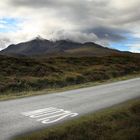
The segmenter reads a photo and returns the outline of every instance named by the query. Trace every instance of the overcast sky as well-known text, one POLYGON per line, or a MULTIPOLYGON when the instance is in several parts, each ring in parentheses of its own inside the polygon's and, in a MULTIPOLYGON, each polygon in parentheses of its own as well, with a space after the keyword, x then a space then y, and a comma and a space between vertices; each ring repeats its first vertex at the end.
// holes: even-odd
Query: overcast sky
POLYGON ((55 40, 62 39, 69 39, 75 41, 82 42, 86 42, 91 41, 109 47, 116 48, 122 50, 137 52, 140 52, 140 0, 1 0, 0 3, 0 50, 5 48, 10 44, 17 43, 29 40, 34 38, 39 35, 43 37, 43 38, 55 40))

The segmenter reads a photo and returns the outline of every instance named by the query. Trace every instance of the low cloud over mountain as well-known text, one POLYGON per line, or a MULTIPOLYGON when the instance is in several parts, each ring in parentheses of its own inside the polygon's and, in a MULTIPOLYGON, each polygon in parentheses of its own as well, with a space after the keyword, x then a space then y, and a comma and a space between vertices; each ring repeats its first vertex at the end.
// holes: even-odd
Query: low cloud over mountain
POLYGON ((81 56, 106 56, 114 54, 121 54, 122 52, 112 49, 107 48, 91 42, 82 43, 70 41, 71 40, 66 40, 52 41, 44 39, 43 38, 39 36, 39 37, 29 41, 11 45, 5 49, 1 51, 0 50, 0 54, 16 56, 36 56, 49 56, 53 57, 60 56, 72 56, 76 57, 81 56))
MULTIPOLYGON (((118 48, 118 44, 122 44, 122 48, 118 49, 125 49, 136 51, 138 52, 140 48, 140 15, 139 17, 140 9, 140 1, 138 0, 91 0, 29 0, 5 0, 0 2, 0 10, 1 8, 0 17, 0 40, 6 39, 5 45, 9 44, 9 39, 11 43, 17 43, 22 41, 26 41, 38 35, 40 35, 46 38, 54 40, 59 39, 68 39, 79 42, 85 42, 90 41, 98 43, 102 45, 118 48), (5 22, 12 23, 10 24, 6 24, 5 22), (12 24, 12 28, 10 25, 12 24)), ((1 49, 6 46, 2 45, 0 47, 1 49)))

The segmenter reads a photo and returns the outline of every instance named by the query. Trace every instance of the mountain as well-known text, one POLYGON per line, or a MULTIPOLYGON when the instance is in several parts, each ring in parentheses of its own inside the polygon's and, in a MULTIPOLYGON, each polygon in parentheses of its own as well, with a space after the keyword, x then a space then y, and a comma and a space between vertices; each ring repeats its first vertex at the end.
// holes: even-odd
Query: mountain
POLYGON ((27 42, 25 42, 17 44, 13 44, 9 46, 5 49, 0 52, 0 54, 7 55, 30 56, 34 56, 38 55, 45 56, 103 56, 116 53, 121 53, 120 51, 104 47, 100 45, 96 44, 92 42, 82 43, 74 42, 69 40, 65 40, 51 41, 38 37, 34 39, 27 42))

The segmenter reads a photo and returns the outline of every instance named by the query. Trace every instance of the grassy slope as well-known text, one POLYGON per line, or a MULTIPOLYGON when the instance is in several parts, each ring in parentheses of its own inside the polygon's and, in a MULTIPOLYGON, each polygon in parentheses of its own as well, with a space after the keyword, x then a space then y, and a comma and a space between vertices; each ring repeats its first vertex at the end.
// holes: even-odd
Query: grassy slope
POLYGON ((93 44, 90 44, 86 45, 85 43, 85 45, 79 48, 74 48, 66 50, 65 51, 66 54, 70 56, 101 56, 99 57, 103 56, 107 56, 111 54, 120 54, 120 52, 116 50, 112 49, 109 49, 104 47, 100 47, 95 45, 94 47, 93 44))
POLYGON ((102 81, 114 78, 119 77, 125 76, 131 74, 140 73, 140 64, 139 57, 123 55, 111 55, 113 56, 99 57, 70 57, 44 58, 39 59, 27 58, 19 58, 0 56, 0 95, 6 95, 6 94, 15 92, 17 93, 25 91, 35 91, 45 89, 60 88, 73 85, 82 84, 90 82, 93 82, 102 81))
POLYGON ((16 140, 136 140, 140 139, 140 110, 140 99, 134 99, 136 100, 129 101, 120 105, 115 106, 111 108, 100 111, 75 120, 69 121, 69 122, 62 125, 60 125, 56 127, 50 128, 36 132, 34 132, 30 134, 16 138, 16 140))
POLYGON ((58 88, 60 87, 56 88, 49 88, 37 91, 31 91, 15 92, 8 92, 1 94, 0 95, 0 101, 12 99, 22 98, 24 97, 35 96, 40 95, 47 94, 62 92, 66 91, 71 90, 82 88, 92 87, 95 86, 103 84, 108 84, 114 82, 122 81, 123 80, 127 80, 140 77, 140 74, 138 73, 134 74, 131 74, 126 76, 116 77, 118 78, 113 78, 106 80, 94 82, 90 82, 79 84, 73 85, 69 85, 64 87, 58 88))

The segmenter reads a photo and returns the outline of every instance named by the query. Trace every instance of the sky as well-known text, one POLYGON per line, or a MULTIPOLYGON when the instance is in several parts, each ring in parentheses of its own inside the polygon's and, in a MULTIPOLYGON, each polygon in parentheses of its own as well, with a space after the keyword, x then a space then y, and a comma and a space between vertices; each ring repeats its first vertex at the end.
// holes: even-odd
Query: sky
POLYGON ((39 35, 46 39, 52 40, 67 39, 78 42, 94 42, 107 47, 118 49, 123 51, 140 52, 140 4, 140 0, 1 0, 0 3, 0 50, 5 48, 11 44, 15 44, 33 39, 34 38, 39 35))

